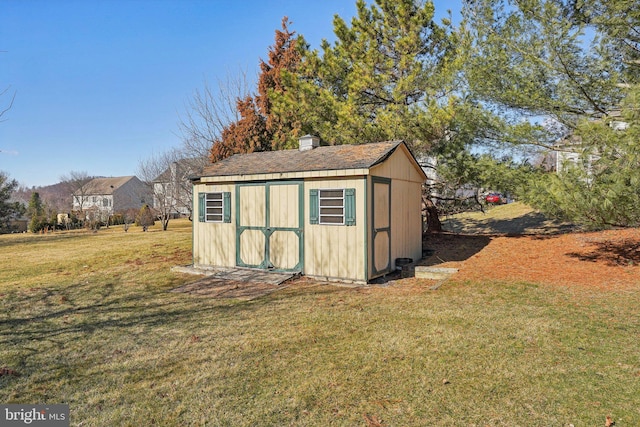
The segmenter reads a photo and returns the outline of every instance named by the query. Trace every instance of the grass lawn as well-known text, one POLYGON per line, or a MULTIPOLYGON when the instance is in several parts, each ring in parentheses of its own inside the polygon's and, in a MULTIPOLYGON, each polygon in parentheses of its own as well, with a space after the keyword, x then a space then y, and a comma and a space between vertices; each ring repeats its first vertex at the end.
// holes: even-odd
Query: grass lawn
POLYGON ((116 227, 93 233, 0 236, 0 370, 0 403, 69 403, 72 425, 93 426, 284 426, 488 426, 602 426, 609 415, 618 426, 640 426, 640 288, 608 291, 544 286, 534 283, 447 283, 436 291, 414 279, 387 287, 346 288, 303 280, 283 290, 252 301, 212 299, 167 291, 195 278, 170 272, 170 266, 190 263, 191 228, 189 222, 172 221, 166 233, 155 228, 144 234, 135 226, 127 233, 116 227))

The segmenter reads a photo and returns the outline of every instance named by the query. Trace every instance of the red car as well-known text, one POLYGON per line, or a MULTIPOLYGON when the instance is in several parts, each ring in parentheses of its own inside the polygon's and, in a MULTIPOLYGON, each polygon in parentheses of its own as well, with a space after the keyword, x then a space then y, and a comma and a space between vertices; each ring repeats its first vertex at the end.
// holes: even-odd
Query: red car
POLYGON ((501 204, 505 202, 504 198, 503 197, 500 193, 490 193, 485 196, 485 200, 487 203, 496 204, 501 204))

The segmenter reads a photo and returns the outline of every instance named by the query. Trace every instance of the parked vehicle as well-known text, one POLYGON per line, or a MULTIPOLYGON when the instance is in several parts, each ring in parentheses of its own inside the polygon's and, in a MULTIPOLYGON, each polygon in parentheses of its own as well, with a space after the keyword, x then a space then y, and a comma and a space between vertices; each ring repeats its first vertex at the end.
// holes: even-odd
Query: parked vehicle
POLYGON ((494 204, 502 204, 506 203, 506 199, 502 194, 498 193, 489 193, 485 196, 485 200, 487 203, 494 204))

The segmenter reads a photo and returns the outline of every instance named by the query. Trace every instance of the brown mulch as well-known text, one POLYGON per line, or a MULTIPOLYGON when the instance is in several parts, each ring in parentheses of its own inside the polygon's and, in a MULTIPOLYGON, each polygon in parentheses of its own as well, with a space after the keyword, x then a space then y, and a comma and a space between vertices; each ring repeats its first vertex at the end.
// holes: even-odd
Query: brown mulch
POLYGON ((459 272, 451 278, 457 281, 494 281, 529 282, 549 285, 577 287, 595 287, 603 289, 625 289, 640 286, 640 229, 631 228, 598 232, 573 233, 556 235, 474 236, 443 233, 430 235, 425 242, 426 247, 434 250, 434 254, 425 259, 422 264, 458 268, 459 272))

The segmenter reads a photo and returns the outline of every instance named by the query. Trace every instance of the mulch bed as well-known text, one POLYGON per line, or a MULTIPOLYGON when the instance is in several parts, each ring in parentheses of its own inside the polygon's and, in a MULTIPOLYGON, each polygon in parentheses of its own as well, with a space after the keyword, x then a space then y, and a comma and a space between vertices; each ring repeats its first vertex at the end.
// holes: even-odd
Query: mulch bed
POLYGON ((426 265, 437 265, 445 267, 456 267, 460 271, 450 279, 458 281, 497 281, 528 282, 550 285, 623 289, 640 286, 640 229, 632 228, 597 232, 573 233, 556 235, 470 236, 442 233, 429 236, 425 243, 426 247, 433 249, 435 253, 422 262, 426 265))

